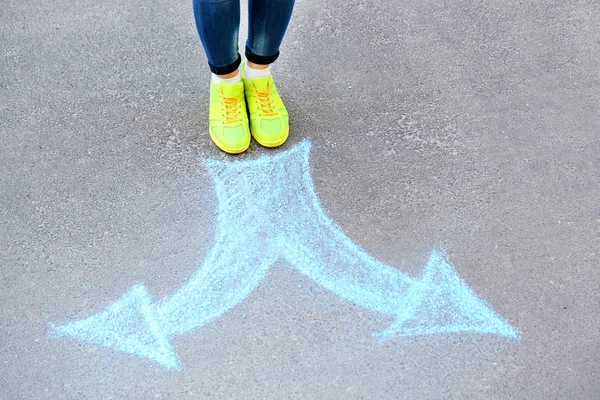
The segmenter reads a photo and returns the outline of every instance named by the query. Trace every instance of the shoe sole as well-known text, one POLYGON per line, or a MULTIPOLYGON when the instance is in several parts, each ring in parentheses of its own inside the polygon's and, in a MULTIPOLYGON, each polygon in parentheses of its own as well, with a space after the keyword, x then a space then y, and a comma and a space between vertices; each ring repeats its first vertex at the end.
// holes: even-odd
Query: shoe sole
POLYGON ((211 138, 214 144, 221 150, 229 154, 239 154, 244 152, 249 148, 250 142, 242 148, 228 148, 224 146, 223 146, 215 139, 214 135, 210 132, 209 133, 211 138))

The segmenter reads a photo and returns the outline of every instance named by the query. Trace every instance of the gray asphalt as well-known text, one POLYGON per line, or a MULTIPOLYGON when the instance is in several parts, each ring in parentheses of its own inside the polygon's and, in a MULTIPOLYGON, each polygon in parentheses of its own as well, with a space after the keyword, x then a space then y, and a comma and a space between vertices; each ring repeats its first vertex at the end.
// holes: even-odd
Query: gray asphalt
MULTIPOLYGON (((170 295, 194 273, 210 247, 214 233, 216 198, 202 160, 231 158, 214 147, 207 133, 209 69, 195 30, 190 2, 121 0, 40 2, 4 0, 0 17, 0 302, 0 399, 165 398, 431 399, 450 398, 501 399, 592 399, 600 397, 600 3, 594 0, 498 1, 444 1, 298 0, 273 74, 290 114, 291 136, 283 151, 304 139, 312 141, 311 167, 317 193, 328 214, 353 240, 378 259, 406 272, 417 273, 433 247, 445 247, 455 269, 474 291, 523 334, 519 341, 479 333, 399 338, 380 344, 370 334, 382 330, 390 321, 335 296, 281 263, 275 266, 255 292, 224 317, 173 340, 183 364, 181 372, 171 372, 150 361, 73 339, 48 340, 48 322, 80 319, 104 309, 137 282, 144 282, 154 300, 170 295)), ((239 160, 274 153, 254 144, 239 160)))

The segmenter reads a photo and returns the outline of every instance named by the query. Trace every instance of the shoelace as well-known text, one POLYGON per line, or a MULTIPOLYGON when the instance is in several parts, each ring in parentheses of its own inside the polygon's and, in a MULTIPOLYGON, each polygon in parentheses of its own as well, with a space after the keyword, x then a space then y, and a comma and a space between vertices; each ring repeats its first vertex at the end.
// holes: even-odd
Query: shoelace
POLYGON ((223 96, 222 98, 224 107, 223 122, 226 124, 233 123, 241 121, 240 108, 240 103, 239 98, 235 97, 229 97, 223 96))
POLYGON ((256 99, 259 101, 259 105, 261 112, 261 116, 272 116, 276 115, 275 111, 273 110, 274 106, 270 95, 270 91, 271 85, 269 84, 266 89, 257 89, 255 85, 254 87, 256 95, 256 99))

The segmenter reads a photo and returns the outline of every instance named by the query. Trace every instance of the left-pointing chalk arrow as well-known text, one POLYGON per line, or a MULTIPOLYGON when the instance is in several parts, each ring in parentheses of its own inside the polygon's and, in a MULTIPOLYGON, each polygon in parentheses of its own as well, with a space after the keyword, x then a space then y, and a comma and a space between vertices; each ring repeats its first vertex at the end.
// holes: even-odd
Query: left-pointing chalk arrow
MULTIPOLYGON (((137 283, 124 295, 103 311, 88 318, 60 326, 51 323, 50 337, 70 336, 80 338, 99 345, 151 359, 170 369, 180 369, 180 362, 168 339, 208 323, 220 316, 240 302, 260 283, 269 267, 276 261, 277 255, 266 251, 266 244, 258 237, 250 245, 242 229, 232 229, 228 232, 222 231, 218 232, 216 242, 201 267, 188 282, 173 295, 153 304, 144 284, 137 283)), ((224 225, 221 217, 219 226, 231 226, 224 225)))

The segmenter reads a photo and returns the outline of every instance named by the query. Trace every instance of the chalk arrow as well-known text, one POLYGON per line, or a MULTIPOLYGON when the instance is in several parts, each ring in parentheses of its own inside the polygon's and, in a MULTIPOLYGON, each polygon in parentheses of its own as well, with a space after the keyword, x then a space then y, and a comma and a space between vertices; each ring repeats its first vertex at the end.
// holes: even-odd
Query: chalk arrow
POLYGON ((188 332, 219 317, 245 299, 263 279, 269 267, 281 258, 312 280, 341 297, 368 309, 387 315, 395 320, 385 331, 374 335, 384 340, 400 336, 463 332, 487 333, 519 339, 519 332, 500 317, 466 285, 453 269, 442 251, 433 250, 419 277, 413 277, 375 259, 354 243, 343 232, 325 213, 314 190, 309 164, 310 143, 305 141, 286 151, 252 160, 220 162, 208 160, 205 164, 212 179, 218 200, 217 221, 215 242, 198 271, 172 296, 153 304, 145 287, 138 283, 114 303, 101 312, 88 318, 62 325, 50 324, 50 337, 72 336, 103 346, 153 360, 170 369, 180 369, 180 361, 169 341, 171 337, 188 332))

